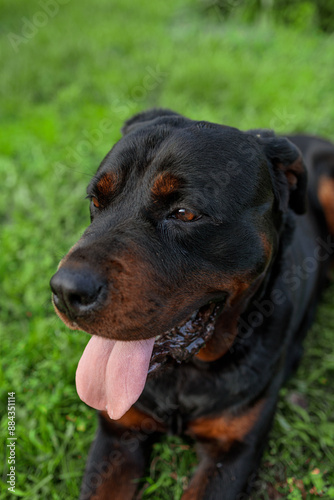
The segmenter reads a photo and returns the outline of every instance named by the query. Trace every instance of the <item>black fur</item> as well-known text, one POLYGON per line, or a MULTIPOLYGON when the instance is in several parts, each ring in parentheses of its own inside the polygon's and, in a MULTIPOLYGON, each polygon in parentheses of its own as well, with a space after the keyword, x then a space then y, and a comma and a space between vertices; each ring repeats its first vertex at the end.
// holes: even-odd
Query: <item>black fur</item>
MULTIPOLYGON (((329 142, 303 136, 287 138, 276 137, 272 131, 252 130, 248 132, 203 121, 193 121, 169 110, 150 110, 128 119, 123 128, 124 136, 104 159, 88 189, 89 197, 99 197, 101 203, 97 209, 91 202, 91 224, 78 244, 65 260, 54 283, 55 302, 63 316, 88 332, 121 340, 148 338, 169 330, 206 303, 228 297, 221 323, 216 328, 216 337, 235 336, 223 354, 211 362, 195 357, 188 363, 170 367, 147 380, 146 387, 134 407, 153 421, 151 431, 129 428, 124 424, 107 420, 101 415, 101 426, 91 454, 83 485, 82 498, 115 498, 124 500, 134 498, 134 489, 123 486, 142 473, 150 445, 163 426, 167 432, 188 433, 199 441, 201 468, 183 499, 236 500, 247 490, 248 478, 258 463, 274 412, 279 389, 300 359, 302 341, 311 322, 333 253, 333 244, 317 194, 318 175, 332 175, 334 148, 329 142), (60 299, 64 273, 80 273, 80 268, 85 273, 91 273, 93 286, 84 292, 82 308, 60 299), (214 418, 234 422, 241 437, 232 438, 232 430, 215 438, 196 434, 192 423, 199 418, 214 418), (151 191, 155 180, 162 172, 172 174, 178 181, 172 192, 154 198, 151 191), (116 173, 117 181, 112 193, 98 193, 97 183, 106 173, 116 173), (193 222, 178 220, 173 215, 178 208, 186 208, 201 216, 193 222), (301 155, 313 144, 317 154, 307 158, 311 184, 307 189, 307 173, 301 155), (251 426, 243 437, 241 426, 250 424, 250 415, 259 406, 260 410, 251 426), (100 293, 93 306, 88 305, 91 296, 100 293), (106 471, 98 465, 104 462, 111 467, 106 471), (237 291, 245 283, 247 292, 237 291), (130 440, 122 439, 128 431, 130 440)), ((216 434, 222 432, 216 420, 216 434)))

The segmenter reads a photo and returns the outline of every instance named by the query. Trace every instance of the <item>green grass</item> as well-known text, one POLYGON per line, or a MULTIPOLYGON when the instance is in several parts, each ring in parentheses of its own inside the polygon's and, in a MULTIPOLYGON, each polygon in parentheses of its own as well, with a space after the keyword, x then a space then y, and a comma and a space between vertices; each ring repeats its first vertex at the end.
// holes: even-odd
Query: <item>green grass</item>
MULTIPOLYGON (((304 131, 334 138, 333 66, 334 54, 333 38, 316 32, 273 25, 269 20, 246 26, 232 17, 227 23, 218 13, 206 17, 199 0, 144 1, 137 4, 128 0, 70 1, 59 6, 59 11, 15 50, 7 34, 27 35, 26 23, 41 20, 36 14, 42 10, 38 1, 2 0, 0 8, 1 98, 0 170, 1 182, 0 212, 1 228, 0 278, 1 366, 0 377, 1 437, 7 438, 7 392, 16 392, 17 471, 16 496, 31 499, 76 499, 86 456, 96 425, 94 411, 80 402, 75 390, 74 377, 76 366, 88 337, 84 334, 68 330, 56 317, 51 306, 48 282, 60 259, 77 239, 88 222, 88 205, 84 200, 86 184, 105 154, 119 137, 122 122, 133 113, 151 106, 167 106, 191 117, 224 123, 242 128, 272 127, 279 131, 304 131)), ((277 415, 253 498, 273 498, 273 488, 290 500, 318 498, 315 488, 326 498, 334 498, 334 400, 332 388, 334 381, 334 321, 332 288, 325 297, 306 345, 306 355, 298 373, 282 392, 277 415), (304 409, 292 403, 297 394, 303 401, 304 409)), ((148 486, 143 498, 162 499, 179 498, 195 462, 192 446, 177 439, 167 439, 155 447, 150 476, 142 484, 148 486)), ((4 469, 0 499, 12 498, 6 487, 6 448, 2 447, 4 469)))

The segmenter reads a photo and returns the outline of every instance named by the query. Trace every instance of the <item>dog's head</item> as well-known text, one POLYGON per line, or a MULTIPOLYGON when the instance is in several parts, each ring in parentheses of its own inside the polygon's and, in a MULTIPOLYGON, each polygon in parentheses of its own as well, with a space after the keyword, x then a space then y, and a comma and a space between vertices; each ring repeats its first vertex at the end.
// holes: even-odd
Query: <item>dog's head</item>
MULTIPOLYGON (((79 365, 78 392, 98 393, 92 407, 105 407, 115 389, 106 388, 112 378, 118 378, 121 389, 133 394, 126 402, 132 404, 143 388, 155 338, 160 335, 159 346, 177 336, 182 337, 186 323, 196 338, 200 338, 204 330, 214 332, 213 317, 220 312, 215 334, 224 336, 224 330, 235 331, 238 317, 261 284, 276 253, 283 214, 290 208, 299 214, 305 211, 306 174, 299 150, 288 140, 260 130, 242 132, 235 128, 199 121, 193 121, 168 110, 153 110, 135 116, 124 125, 122 138, 105 157, 87 190, 90 201, 91 223, 81 238, 62 261, 51 281, 54 305, 59 316, 71 328, 81 329, 94 335, 79 365), (139 379, 131 382, 136 387, 132 392, 130 378, 139 379)), ((124 411, 125 406, 113 413, 114 418, 124 411)), ((182 350, 182 339, 176 349, 182 350)))

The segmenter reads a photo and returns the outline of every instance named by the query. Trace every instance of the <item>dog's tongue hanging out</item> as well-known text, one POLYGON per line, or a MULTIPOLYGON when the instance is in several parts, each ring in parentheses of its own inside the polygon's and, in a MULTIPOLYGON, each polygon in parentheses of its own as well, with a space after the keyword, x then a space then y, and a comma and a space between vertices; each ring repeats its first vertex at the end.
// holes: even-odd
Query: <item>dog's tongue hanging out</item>
POLYGON ((94 335, 89 341, 79 362, 76 374, 76 386, 79 397, 88 405, 99 410, 107 410, 111 419, 120 419, 139 397, 144 388, 155 338, 137 341, 117 341, 103 338, 94 335))

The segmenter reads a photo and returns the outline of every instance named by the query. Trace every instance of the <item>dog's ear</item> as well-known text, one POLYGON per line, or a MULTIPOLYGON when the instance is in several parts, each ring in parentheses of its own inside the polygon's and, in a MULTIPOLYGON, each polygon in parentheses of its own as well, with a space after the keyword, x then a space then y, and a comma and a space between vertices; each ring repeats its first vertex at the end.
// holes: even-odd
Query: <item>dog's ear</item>
POLYGON ((303 214, 306 210, 307 180, 307 173, 301 152, 291 141, 283 137, 277 137, 272 131, 266 130, 252 130, 247 132, 252 134, 262 146, 265 154, 270 164, 270 171, 273 181, 274 193, 278 201, 280 210, 284 212, 290 207, 296 214, 303 214))
POLYGON ((138 113, 126 121, 123 126, 121 130, 122 134, 125 135, 130 132, 134 131, 137 128, 141 127, 143 123, 154 120, 161 117, 168 116, 175 116, 180 117, 181 115, 169 109, 165 109, 153 108, 153 109, 138 113))

